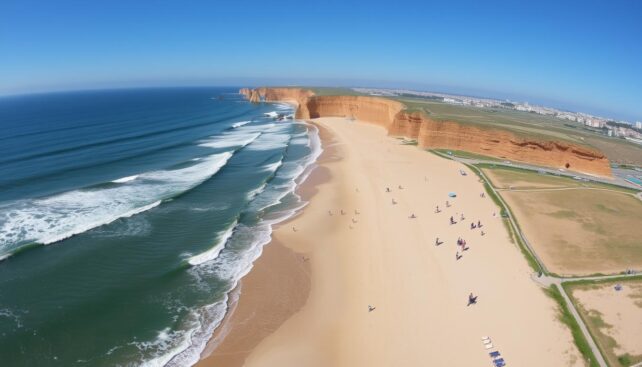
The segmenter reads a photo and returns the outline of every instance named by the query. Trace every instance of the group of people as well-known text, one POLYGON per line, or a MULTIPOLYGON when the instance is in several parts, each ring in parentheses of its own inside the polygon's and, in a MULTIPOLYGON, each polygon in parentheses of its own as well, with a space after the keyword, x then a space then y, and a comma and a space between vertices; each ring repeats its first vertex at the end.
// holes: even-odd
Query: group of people
MULTIPOLYGON (((463 256, 463 252, 469 249, 465 239, 459 237, 457 240, 457 245, 458 247, 455 256, 456 260, 460 260, 463 256)), ((467 307, 476 304, 478 296, 476 296, 472 293, 469 294, 467 307)), ((482 228, 482 224, 480 220, 475 223, 473 220, 470 227, 471 229, 482 228)), ((443 241, 440 241, 438 236, 435 241, 435 246, 443 245, 443 241)), ((455 216, 450 216, 450 225, 456 224, 455 216)), ((458 216, 460 221, 464 221, 466 216, 462 213, 458 216)), ((441 211, 438 204, 435 209, 435 213, 440 213, 441 211)), ((449 201, 446 201, 446 208, 451 206, 449 201)), ((485 194, 481 192, 480 197, 485 199, 485 194)), ((484 236, 485 232, 482 230, 480 235, 484 236)))

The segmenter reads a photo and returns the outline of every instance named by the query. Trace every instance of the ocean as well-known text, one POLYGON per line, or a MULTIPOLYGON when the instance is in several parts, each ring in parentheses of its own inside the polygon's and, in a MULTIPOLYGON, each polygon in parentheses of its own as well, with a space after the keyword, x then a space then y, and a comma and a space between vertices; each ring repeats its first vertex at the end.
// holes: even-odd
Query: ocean
POLYGON ((250 104, 237 93, 238 88, 158 88, 72 92, 0 97, 0 307, 0 366, 190 366, 196 362, 211 334, 225 316, 231 292, 269 241, 272 227, 305 205, 294 190, 307 176, 321 151, 317 128, 298 120, 275 121, 265 113, 293 114, 293 107, 282 104, 250 104))

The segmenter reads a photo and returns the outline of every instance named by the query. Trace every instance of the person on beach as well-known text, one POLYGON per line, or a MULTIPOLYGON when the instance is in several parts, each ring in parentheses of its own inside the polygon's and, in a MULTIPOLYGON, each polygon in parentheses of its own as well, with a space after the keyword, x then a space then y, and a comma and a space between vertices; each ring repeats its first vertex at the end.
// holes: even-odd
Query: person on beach
POLYGON ((482 229, 481 234, 483 237, 485 234, 485 233, 482 229))
POLYGON ((376 308, 376 307, 369 305, 368 306, 368 312, 371 312, 375 310, 376 308))
POLYGON ((297 232, 297 231, 296 227, 293 226, 292 228, 293 232, 297 232))
POLYGON ((478 220, 477 225, 478 228, 481 228, 482 226, 481 222, 478 220))
POLYGON ((454 219, 452 215, 450 218, 450 222, 451 226, 452 224, 456 224, 456 221, 455 223, 454 219))
POLYGON ((461 222, 462 221, 465 220, 464 214, 462 213, 460 217, 461 222))
POLYGON ((391 200, 392 204, 392 205, 396 205, 397 203, 394 198, 391 200))
POLYGON ((411 219, 415 219, 416 217, 414 213, 412 213, 410 217, 411 219))
POLYGON ((450 205, 449 201, 446 201, 446 207, 450 207, 450 205))
POLYGON ((403 188, 400 184, 398 187, 401 191, 403 188))
POLYGON ((391 192, 390 188, 388 187, 386 187, 386 192, 391 192))
POLYGON ((458 260, 462 258, 464 256, 460 255, 459 251, 457 251, 456 254, 456 260, 458 260))
POLYGON ((439 237, 437 237, 435 243, 436 246, 438 246, 442 244, 442 243, 444 243, 439 241, 439 237))
POLYGON ((438 205, 437 204, 435 211, 435 213, 440 213, 440 210, 438 205))
POLYGON ((340 210, 341 215, 345 215, 345 213, 343 209, 340 210))
POLYGON ((473 222, 472 222, 470 227, 471 229, 475 229, 476 227, 475 223, 473 222))
POLYGON ((468 303, 467 306, 469 306, 475 304, 476 304, 477 300, 478 297, 473 295, 473 293, 471 292, 468 299, 468 303))
POLYGON ((329 217, 330 216, 334 215, 333 214, 331 210, 328 210, 329 217))

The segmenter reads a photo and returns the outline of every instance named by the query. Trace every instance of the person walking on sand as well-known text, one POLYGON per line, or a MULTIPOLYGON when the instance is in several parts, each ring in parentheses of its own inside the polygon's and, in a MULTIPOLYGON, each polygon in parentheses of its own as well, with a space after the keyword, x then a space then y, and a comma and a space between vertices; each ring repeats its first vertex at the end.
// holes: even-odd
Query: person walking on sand
POLYGON ((440 213, 440 210, 438 205, 437 204, 435 211, 435 213, 440 213))
POLYGON ((481 222, 478 220, 477 225, 478 228, 481 228, 482 226, 481 222))
POLYGON ((448 200, 446 202, 446 207, 450 207, 450 204, 448 200))
POLYGON ((477 299, 478 297, 473 295, 473 293, 471 292, 468 298, 468 302, 467 306, 473 305, 477 303, 477 299))
POLYGON ((450 222, 451 226, 452 224, 456 224, 456 221, 455 223, 454 219, 452 215, 450 218, 450 222))
POLYGON ((386 192, 391 192, 390 188, 388 187, 386 187, 386 192))

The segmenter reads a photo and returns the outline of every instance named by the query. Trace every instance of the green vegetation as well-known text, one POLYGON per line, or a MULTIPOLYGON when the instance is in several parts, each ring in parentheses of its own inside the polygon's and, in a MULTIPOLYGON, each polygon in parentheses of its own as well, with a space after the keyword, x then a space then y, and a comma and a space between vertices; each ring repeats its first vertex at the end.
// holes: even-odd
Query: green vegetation
POLYGON ((642 216, 642 203, 632 195, 637 191, 605 184, 579 181, 570 178, 538 173, 514 167, 502 167, 485 164, 477 164, 482 171, 507 205, 507 209, 515 221, 515 226, 528 237, 530 245, 550 272, 580 275, 615 272, 642 264, 642 246, 639 241, 642 231, 636 220, 642 216))
POLYGON ((419 143, 415 140, 408 140, 406 141, 402 141, 401 144, 404 145, 410 145, 417 146, 418 144, 419 143))
POLYGON ((562 283, 562 286, 572 302, 579 312, 580 316, 587 326, 591 337, 595 340, 598 347, 608 364, 613 367, 627 367, 631 365, 642 361, 642 355, 635 356, 628 354, 616 355, 615 349, 618 345, 615 339, 600 330, 612 327, 602 319, 602 315, 596 311, 590 311, 583 307, 573 295, 573 291, 579 289, 597 289, 604 286, 611 286, 620 283, 639 283, 642 279, 642 275, 635 276, 625 276, 601 280, 587 280, 569 281, 562 283))
MULTIPOLYGON (((589 182, 576 180, 570 177, 564 176, 558 176, 546 172, 540 173, 536 171, 524 168, 504 165, 480 163, 475 165, 483 170, 491 170, 494 176, 502 179, 502 182, 518 181, 534 183, 534 185, 526 187, 515 187, 520 189, 537 187, 543 185, 563 187, 591 188, 617 191, 629 194, 635 194, 639 191, 637 190, 611 184, 591 181, 589 182)), ((493 182, 493 186, 500 189, 508 187, 506 186, 501 186, 497 183, 493 182)))
POLYGON ((496 161, 500 163, 501 159, 494 157, 473 153, 465 151, 458 150, 438 149, 434 150, 440 153, 450 155, 460 158, 467 159, 483 160, 490 161, 496 161), (452 154, 447 154, 450 152, 452 154))
POLYGON ((550 296, 550 297, 556 301, 559 307, 559 320, 569 328, 572 334, 574 342, 580 352, 584 358, 589 364, 590 367, 599 367, 596 358, 591 349, 578 324, 568 308, 564 298, 557 287, 552 285, 544 291, 550 296))
POLYGON ((318 96, 363 96, 367 94, 359 92, 353 90, 352 88, 347 88, 323 87, 306 87, 311 90, 318 96))
POLYGON ((541 265, 534 255, 523 241, 521 236, 519 234, 521 230, 517 221, 507 205, 498 197, 483 173, 474 165, 470 165, 466 164, 478 177, 482 181, 487 194, 500 209, 500 213, 503 222, 508 230, 512 240, 517 244, 519 249, 525 257, 530 267, 536 272, 547 273, 545 268, 541 265), (509 212, 513 220, 512 222, 508 217, 509 212), (513 222, 517 227, 516 229, 513 222))

